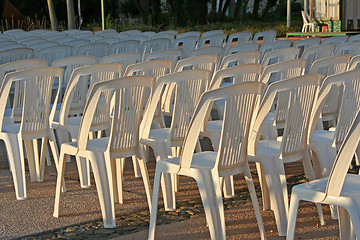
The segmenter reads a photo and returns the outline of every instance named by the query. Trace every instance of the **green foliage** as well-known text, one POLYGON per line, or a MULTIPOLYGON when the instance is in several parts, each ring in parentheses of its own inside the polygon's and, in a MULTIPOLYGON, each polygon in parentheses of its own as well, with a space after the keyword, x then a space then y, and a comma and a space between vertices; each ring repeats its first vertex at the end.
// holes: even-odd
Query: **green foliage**
POLYGON ((139 11, 135 4, 133 0, 128 0, 128 1, 120 3, 120 10, 123 15, 128 16, 138 17, 139 15, 139 11))
MULTIPOLYGON (((268 14, 262 16, 263 20, 272 20, 270 21, 278 20, 276 21, 286 20, 287 16, 287 0, 279 0, 276 6, 270 10, 268 14)), ((294 18, 300 19, 301 17, 301 13, 302 7, 300 3, 295 0, 291 0, 291 17, 294 18)))

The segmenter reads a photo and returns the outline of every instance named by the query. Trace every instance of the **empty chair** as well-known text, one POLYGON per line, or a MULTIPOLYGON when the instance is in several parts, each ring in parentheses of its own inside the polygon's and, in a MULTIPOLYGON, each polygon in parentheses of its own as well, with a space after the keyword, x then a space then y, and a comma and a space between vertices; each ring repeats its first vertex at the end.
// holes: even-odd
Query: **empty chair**
POLYGON ((4 43, 1 47, 0 45, 0 51, 4 51, 18 48, 26 48, 26 45, 24 44, 23 44, 12 43, 8 44, 5 45, 4 43))
POLYGON ((315 24, 310 18, 310 17, 306 11, 301 11, 303 22, 302 32, 307 32, 311 30, 313 32, 314 32, 315 24))
POLYGON ((348 167, 351 163, 354 154, 359 142, 360 130, 360 114, 357 113, 351 126, 348 132, 344 137, 343 143, 335 159, 328 177, 312 181, 297 185, 292 188, 287 235, 287 239, 294 239, 297 214, 299 202, 303 200, 323 204, 334 205, 338 207, 339 211, 339 220, 340 238, 347 239, 354 239, 360 237, 359 206, 359 191, 359 175, 353 174, 348 174, 348 167))
POLYGON ((184 59, 179 61, 176 65, 174 69, 174 72, 187 70, 190 69, 206 69, 210 71, 211 72, 215 71, 216 67, 218 63, 219 57, 215 55, 200 55, 200 56, 189 58, 184 59))
POLYGON ((157 34, 160 34, 165 33, 169 33, 177 35, 178 33, 178 31, 176 30, 164 30, 166 31, 162 31, 157 34))
POLYGON ((13 37, 17 35, 25 33, 25 31, 21 29, 10 29, 12 30, 7 30, 3 32, 3 35, 13 37))
POLYGON ((155 34, 154 36, 150 37, 150 39, 165 38, 171 39, 171 40, 175 39, 176 34, 170 33, 160 33, 162 32, 155 34))
POLYGON ((64 30, 63 32, 68 35, 73 36, 71 35, 76 35, 82 33, 83 31, 79 29, 67 29, 69 30, 64 30))
POLYGON ((179 33, 176 38, 178 39, 186 37, 198 37, 196 38, 200 39, 201 32, 197 31, 187 31, 189 32, 179 33))
POLYGON ((307 60, 307 64, 306 68, 305 73, 309 73, 308 72, 313 62, 320 59, 332 56, 334 51, 335 45, 331 44, 326 44, 324 45, 320 45, 315 47, 311 47, 304 50, 303 54, 301 56, 302 59, 306 59, 307 60))
POLYGON ((255 43, 262 39, 262 44, 270 42, 275 41, 275 40, 277 33, 275 30, 267 30, 269 31, 264 31, 256 33, 253 38, 253 42, 255 43))
POLYGON ((87 39, 92 37, 95 35, 91 32, 83 31, 81 32, 76 34, 70 35, 77 38, 78 39, 87 39))
POLYGON ((29 41, 42 39, 41 37, 37 36, 26 36, 28 37, 23 37, 19 39, 17 39, 17 43, 24 44, 25 44, 25 42, 29 41))
POLYGON ((144 35, 133 35, 128 37, 124 40, 135 40, 140 42, 140 46, 141 46, 143 42, 148 40, 149 38, 148 36, 144 35))
POLYGON ((143 61, 158 60, 156 59, 171 60, 174 64, 174 66, 181 58, 182 54, 182 50, 180 49, 166 49, 168 50, 163 50, 151 53, 146 54, 143 61))
POLYGON ((172 48, 178 48, 182 49, 182 58, 184 58, 188 56, 188 52, 195 49, 199 41, 199 37, 195 36, 186 36, 188 37, 184 37, 178 38, 173 40, 171 49, 172 48))
POLYGON ((251 51, 258 51, 260 46, 260 44, 258 43, 246 43, 244 44, 239 45, 228 47, 230 48, 225 48, 224 51, 223 56, 225 56, 231 54, 242 52, 251 51))
POLYGON ((178 157, 169 158, 168 156, 158 161, 156 166, 152 207, 148 239, 155 239, 155 231, 159 189, 161 178, 168 173, 182 175, 194 178, 197 182, 205 212, 206 218, 209 228, 211 239, 226 239, 226 235, 223 204, 221 192, 221 188, 223 184, 222 178, 234 175, 243 172, 249 189, 260 233, 261 239, 265 239, 265 232, 261 215, 251 175, 246 158, 248 134, 251 130, 250 126, 261 95, 263 85, 260 83, 243 83, 207 92, 202 97, 188 128, 183 148, 182 154, 178 157), (220 99, 225 99, 227 106, 223 130, 222 131, 220 149, 216 152, 207 152, 193 153, 198 139, 201 126, 206 118, 210 103, 220 99))
MULTIPOLYGON (((314 179, 314 174, 310 157, 307 148, 307 135, 309 127, 309 120, 317 95, 317 91, 322 79, 321 75, 306 75, 272 83, 267 90, 260 106, 258 114, 253 126, 253 131, 249 141, 249 151, 248 160, 257 162, 259 178, 263 194, 269 193, 271 205, 270 206, 274 213, 279 236, 285 236, 286 232, 288 212, 288 196, 284 165, 286 163, 302 160, 306 176, 310 179, 314 179), (274 101, 275 95, 281 91, 289 91, 288 107, 286 113, 286 123, 281 141, 273 140, 260 140, 263 126, 269 111, 274 101)), ((321 213, 321 206, 318 206, 319 213, 321 213)))
POLYGON ((139 30, 133 29, 135 30, 128 30, 120 32, 120 33, 128 35, 136 35, 141 34, 141 31, 139 30))
POLYGON ((117 199, 119 193, 122 203, 122 172, 121 167, 118 172, 115 165, 121 166, 121 162, 115 161, 124 161, 126 157, 135 156, 139 162, 148 202, 150 210, 151 200, 150 183, 145 162, 143 156, 141 145, 139 143, 139 129, 144 105, 146 104, 144 95, 147 91, 151 91, 155 83, 154 79, 150 77, 138 76, 118 79, 112 80, 95 84, 90 93, 84 112, 79 131, 79 137, 76 142, 66 143, 61 146, 61 155, 58 174, 56 192, 54 211, 53 216, 58 218, 59 214, 60 195, 64 177, 67 155, 74 155, 78 158, 87 158, 91 163, 94 175, 102 214, 105 228, 114 228, 116 225, 114 203, 117 199), (109 95, 110 100, 114 94, 114 108, 110 130, 110 136, 106 138, 100 138, 88 140, 88 135, 91 133, 93 125, 103 120, 96 115, 104 95, 109 95), (116 172, 121 176, 116 176, 116 172))
POLYGON ((95 41, 97 42, 101 42, 108 43, 109 45, 109 46, 114 43, 118 43, 120 40, 119 38, 115 37, 108 37, 101 39, 95 41))
POLYGON ((319 46, 321 41, 321 38, 317 37, 309 37, 311 38, 307 38, 300 40, 299 40, 293 43, 293 47, 297 47, 300 48, 300 56, 301 56, 303 52, 306 48, 319 46))
POLYGON ((84 38, 91 41, 89 42, 98 42, 96 41, 100 40, 104 39, 104 37, 100 35, 89 35, 91 36, 84 38))
POLYGON ((34 51, 34 56, 36 56, 39 50, 43 48, 47 48, 55 46, 57 46, 60 44, 53 42, 40 42, 42 43, 38 43, 30 45, 28 47, 33 49, 34 51))
POLYGON ((62 44, 72 46, 72 55, 76 56, 79 47, 90 43, 90 41, 85 39, 80 39, 76 40, 67 42, 65 42, 62 44))
POLYGON ((343 44, 342 44, 337 47, 334 52, 334 56, 336 56, 344 54, 348 54, 352 56, 360 55, 360 42, 348 42, 343 44))
POLYGON ((108 44, 106 43, 98 43, 94 42, 96 43, 91 43, 84 45, 80 46, 77 51, 77 55, 93 56, 99 58, 99 59, 107 55, 108 48, 108 44))
POLYGON ((170 48, 170 43, 171 43, 170 39, 166 38, 157 38, 159 39, 154 39, 148 40, 143 42, 140 48, 140 53, 142 53, 144 55, 148 53, 154 52, 162 50, 165 50, 170 48))
POLYGON ((124 76, 143 75, 147 76, 151 76, 155 78, 171 73, 174 65, 172 61, 168 60, 154 60, 152 61, 142 62, 128 66, 125 71, 124 76))
POLYGON ((78 39, 77 38, 66 35, 60 35, 56 34, 56 35, 45 36, 44 39, 48 40, 46 41, 58 42, 59 39, 64 39, 69 38, 68 42, 69 41, 78 39))
POLYGON ((144 31, 146 32, 141 32, 141 34, 139 35, 145 36, 149 39, 157 34, 153 31, 144 31))
POLYGON ((260 58, 261 60, 262 53, 258 51, 248 51, 246 52, 241 52, 225 56, 222 60, 220 66, 219 64, 219 69, 222 69, 227 68, 233 66, 248 64, 251 64, 260 63, 260 58))
POLYGON ((71 46, 63 45, 56 45, 58 46, 54 46, 46 48, 42 48, 38 51, 36 56, 37 58, 47 60, 49 63, 50 66, 54 60, 65 58, 72 56, 72 48, 71 46))
POLYGON ((198 56, 203 55, 215 55, 220 56, 223 50, 223 48, 219 46, 208 46, 210 47, 205 47, 199 48, 189 51, 187 57, 189 57, 189 58, 198 56))
POLYGON ((140 41, 136 40, 125 40, 115 43, 111 44, 108 51, 108 55, 118 54, 123 53, 138 53, 140 50, 140 41))
MULTIPOLYGON (((63 69, 52 67, 39 68, 27 69, 15 72, 9 73, 5 76, 1 90, 0 103, 0 123, 1 129, 0 134, 0 138, 4 140, 10 163, 10 167, 13 177, 16 195, 17 200, 22 200, 27 198, 26 190, 25 171, 25 159, 23 145, 23 141, 25 146, 31 181, 35 181, 42 182, 44 174, 46 149, 49 141, 52 148, 56 148, 55 137, 51 132, 50 127, 55 111, 55 106, 50 109, 52 86, 55 78, 58 78, 61 83, 63 75, 63 69), (12 83, 23 83, 23 87, 18 97, 22 99, 23 105, 21 109, 21 121, 14 123, 9 122, 5 123, 3 118, 7 101, 9 96, 12 83), (41 139, 41 149, 38 148, 38 140, 41 139)), ((58 161, 58 155, 54 155, 55 164, 57 167, 58 161)), ((54 103, 57 103, 59 92, 59 88, 55 97, 54 103)))
POLYGON ((3 64, 15 61, 16 61, 35 58, 34 57, 34 50, 30 48, 15 48, 17 49, 13 49, 2 51, 0 51, 0 64, 3 64))
POLYGON ((223 47, 226 41, 227 35, 224 33, 220 34, 217 34, 205 36, 202 36, 199 41, 197 48, 202 48, 208 46, 214 46, 223 47))
POLYGON ((93 34, 95 35, 108 36, 114 35, 118 33, 115 29, 105 29, 103 30, 97 31, 93 34))
POLYGON ((299 55, 300 50, 299 48, 295 48, 289 47, 291 48, 284 48, 276 50, 266 53, 261 61, 264 67, 265 66, 271 65, 271 64, 283 62, 295 59, 297 59, 299 55))
POLYGON ((29 48, 29 46, 41 43, 47 43, 50 41, 43 39, 37 39, 29 41, 28 41, 23 44, 26 44, 29 48))
POLYGON ((77 40, 77 38, 69 36, 59 36, 59 37, 52 40, 49 40, 55 42, 59 44, 62 44, 66 42, 73 41, 77 40))
POLYGON ((138 53, 120 53, 122 54, 117 54, 104 57, 101 60, 100 58, 100 63, 119 63, 123 65, 124 69, 125 70, 128 66, 133 64, 138 63, 141 61, 141 55, 138 53))
POLYGON ((348 39, 348 36, 344 35, 340 36, 334 36, 326 38, 322 40, 321 44, 334 44, 335 46, 339 46, 338 45, 346 43, 348 39))
POLYGON ((228 37, 227 42, 225 47, 228 48, 232 46, 244 44, 251 42, 253 34, 252 32, 237 32, 232 34, 228 37))
POLYGON ((286 39, 284 40, 278 40, 268 43, 262 44, 260 48, 259 47, 259 51, 263 53, 263 55, 268 52, 269 52, 280 49, 284 48, 288 48, 291 47, 291 40, 286 39))

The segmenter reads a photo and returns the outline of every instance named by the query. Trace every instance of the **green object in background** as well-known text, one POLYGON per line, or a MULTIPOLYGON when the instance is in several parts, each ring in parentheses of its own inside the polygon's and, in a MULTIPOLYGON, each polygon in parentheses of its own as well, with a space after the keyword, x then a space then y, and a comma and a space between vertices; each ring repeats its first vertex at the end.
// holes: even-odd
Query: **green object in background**
POLYGON ((315 28, 315 32, 341 32, 341 21, 314 21, 316 24, 315 28))

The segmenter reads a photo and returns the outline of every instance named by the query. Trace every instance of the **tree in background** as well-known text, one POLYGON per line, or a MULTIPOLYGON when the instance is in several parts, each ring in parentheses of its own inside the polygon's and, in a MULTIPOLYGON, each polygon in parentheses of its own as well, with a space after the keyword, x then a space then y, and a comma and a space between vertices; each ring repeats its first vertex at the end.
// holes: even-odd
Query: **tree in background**
POLYGON ((58 30, 58 22, 56 16, 54 5, 52 0, 47 0, 48 5, 49 15, 51 23, 51 26, 52 30, 58 30))
POLYGON ((67 10, 68 29, 74 29, 76 28, 75 17, 74 5, 73 0, 66 0, 67 10))

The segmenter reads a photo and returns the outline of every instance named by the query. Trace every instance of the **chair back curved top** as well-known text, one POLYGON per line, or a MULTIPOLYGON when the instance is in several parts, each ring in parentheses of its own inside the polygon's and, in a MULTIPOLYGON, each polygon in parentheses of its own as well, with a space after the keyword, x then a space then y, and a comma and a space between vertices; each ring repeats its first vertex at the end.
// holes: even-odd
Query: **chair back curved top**
POLYGON ((178 61, 174 69, 174 72, 176 72, 191 69, 206 69, 212 72, 215 71, 216 67, 218 63, 219 57, 215 55, 201 55, 196 57, 188 58, 178 61))
POLYGON ((140 53, 142 53, 144 55, 148 53, 154 52, 162 50, 165 50, 170 48, 171 40, 167 38, 159 38, 155 39, 151 39, 143 42, 140 48, 140 53))
POLYGON ((16 49, 11 49, 3 51, 0 51, 0 64, 4 64, 7 63, 21 60, 30 59, 34 58, 34 50, 30 48, 14 48, 16 49))
POLYGON ((108 51, 108 55, 118 54, 122 53, 126 53, 131 52, 136 53, 140 51, 140 41, 136 40, 123 40, 116 43, 111 44, 108 51))
POLYGON ((222 60, 220 66, 219 64, 219 69, 223 69, 232 66, 237 65, 252 64, 259 63, 262 55, 262 53, 258 51, 247 51, 245 52, 241 52, 225 56, 222 60))
POLYGON ((348 65, 348 70, 352 70, 360 68, 360 56, 355 56, 353 57, 352 57, 348 65))
POLYGON ((261 61, 261 63, 265 66, 267 66, 273 64, 287 61, 295 59, 297 59, 299 55, 300 51, 300 49, 298 48, 294 48, 290 47, 288 48, 284 48, 276 50, 266 53, 261 61))
POLYGON ((344 54, 348 54, 353 56, 360 55, 360 42, 349 42, 341 44, 335 49, 334 54, 335 56, 344 54))
POLYGON ((225 47, 228 48, 232 46, 244 44, 249 43, 252 39, 253 33, 251 32, 236 32, 238 33, 234 33, 229 36, 225 47))
POLYGON ((333 44, 323 44, 325 45, 321 45, 305 49, 301 57, 303 59, 307 59, 307 66, 305 72, 307 74, 313 62, 316 60, 332 56, 335 48, 335 45, 333 44))
POLYGON ((171 73, 173 68, 173 62, 169 60, 154 60, 152 61, 142 62, 134 64, 128 66, 125 71, 124 76, 143 75, 147 76, 151 76, 155 78, 171 73))
POLYGON ((360 34, 355 34, 357 35, 353 35, 348 38, 348 42, 353 42, 360 41, 360 34))
POLYGON ((80 46, 77 51, 76 55, 94 56, 95 57, 99 58, 99 59, 107 55, 109 45, 107 43, 97 42, 93 42, 95 43, 91 43, 80 46))
POLYGON ((348 36, 344 35, 342 36, 334 36, 326 38, 322 40, 321 44, 334 44, 335 46, 339 46, 338 45, 346 43, 348 40, 348 36))
POLYGON ((223 48, 219 46, 207 46, 209 47, 205 47, 194 49, 189 51, 187 57, 189 58, 198 56, 203 55, 215 55, 220 56, 223 50, 223 48))
POLYGON ((163 50, 146 54, 143 61, 158 60, 158 59, 163 60, 170 60, 174 63, 174 67, 175 65, 181 58, 182 54, 182 50, 180 49, 165 49, 167 50, 163 50))
POLYGON ((123 53, 111 55, 104 57, 101 60, 100 58, 100 63, 119 63, 123 65, 124 69, 124 70, 130 65, 138 63, 141 61, 141 55, 138 53, 132 52, 134 53, 131 52, 127 53, 123 53))
POLYGON ((288 48, 291 47, 292 41, 288 39, 283 39, 285 40, 277 40, 272 42, 266 43, 264 43, 260 46, 259 51, 263 53, 263 55, 269 52, 280 49, 284 48, 288 48))
POLYGON ((269 31, 264 31, 256 33, 253 38, 253 42, 255 43, 258 42, 259 39, 262 38, 264 44, 265 43, 266 43, 274 41, 276 37, 277 33, 277 31, 273 30, 267 30, 269 31))
POLYGON ((319 37, 310 37, 305 39, 299 40, 293 43, 293 47, 297 47, 301 49, 300 52, 301 52, 300 56, 306 48, 319 46, 321 41, 321 38, 319 37))
POLYGON ((65 58, 72 56, 72 47, 67 45, 58 45, 56 46, 55 46, 44 48, 39 49, 39 50, 36 55, 37 58, 47 60, 49 63, 50 66, 54 60, 65 58))
POLYGON ((199 41, 199 37, 195 36, 186 36, 188 37, 183 37, 174 39, 172 43, 172 47, 170 48, 181 48, 182 50, 182 58, 184 58, 188 56, 188 52, 196 48, 197 45, 199 41))
POLYGON ((224 53, 223 56, 240 52, 253 51, 258 51, 260 46, 260 44, 258 43, 253 43, 249 42, 251 43, 246 43, 233 46, 224 49, 224 53))
POLYGON ((225 33, 222 33, 218 34, 214 34, 206 36, 202 36, 199 41, 198 46, 198 48, 200 48, 208 46, 216 46, 223 47, 226 41, 227 36, 225 33))
POLYGON ((178 39, 188 37, 197 37, 199 41, 201 33, 202 32, 196 31, 187 31, 189 32, 179 33, 176 38, 178 39))

